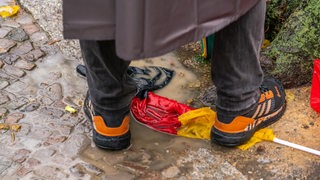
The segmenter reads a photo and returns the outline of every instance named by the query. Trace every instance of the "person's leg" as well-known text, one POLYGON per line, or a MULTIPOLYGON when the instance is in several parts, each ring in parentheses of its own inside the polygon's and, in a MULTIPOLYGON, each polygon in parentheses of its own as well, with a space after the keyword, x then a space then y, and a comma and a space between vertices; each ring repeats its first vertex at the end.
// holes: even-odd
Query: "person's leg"
MULTIPOLYGON (((251 136, 255 129, 251 132, 246 134, 237 134, 234 132, 244 132, 249 124, 243 124, 243 130, 239 127, 231 127, 240 122, 235 122, 235 118, 241 115, 245 115, 251 118, 257 109, 259 100, 263 94, 259 88, 263 83, 263 73, 260 64, 260 50, 264 35, 264 29, 265 11, 266 5, 265 1, 259 1, 250 11, 228 26, 215 34, 215 45, 213 50, 212 69, 212 75, 213 81, 217 88, 217 119, 212 130, 212 140, 223 145, 234 145, 241 144, 251 136), (230 136, 240 136, 231 139, 230 136)), ((256 112, 260 115, 265 115, 272 112, 272 109, 279 106, 267 106, 269 104, 264 104, 262 109, 256 112), (269 107, 268 112, 265 108, 269 107)), ((270 85, 279 85, 280 90, 282 87, 280 84, 275 82, 270 85)), ((276 103, 283 105, 283 98, 276 103)), ((269 79, 267 84, 270 84, 269 79)), ((257 124, 249 126, 256 126, 257 124)))
MULTIPOLYGON (((98 123, 93 126, 98 129, 94 129, 97 137, 93 137, 98 146, 108 149, 113 149, 112 147, 108 148, 109 144, 116 144, 118 135, 107 134, 108 132, 103 133, 102 131, 106 131, 110 128, 116 128, 121 126, 125 118, 128 114, 131 101, 136 92, 136 86, 134 81, 127 75, 127 71, 130 61, 121 60, 115 53, 115 42, 111 40, 105 41, 98 41, 80 40, 80 43, 82 54, 87 71, 86 72, 87 80, 89 91, 86 101, 85 107, 93 105, 92 106, 93 116, 100 116, 104 120, 105 126, 97 127, 99 123, 92 119, 93 123, 98 123), (112 143, 107 140, 102 139, 109 139, 108 136, 113 136, 112 143), (99 127, 101 131, 99 134, 99 127)), ((125 137, 126 141, 128 141, 128 136, 125 137)), ((87 112, 90 108, 86 108, 87 112)))

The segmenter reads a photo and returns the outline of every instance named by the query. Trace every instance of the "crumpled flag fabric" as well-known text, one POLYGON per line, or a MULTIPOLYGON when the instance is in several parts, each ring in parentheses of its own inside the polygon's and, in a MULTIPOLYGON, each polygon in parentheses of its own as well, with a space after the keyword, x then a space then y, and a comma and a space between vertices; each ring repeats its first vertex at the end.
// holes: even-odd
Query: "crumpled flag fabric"
POLYGON ((272 140, 276 137, 275 136, 272 129, 267 128, 263 128, 255 132, 253 136, 250 138, 248 142, 242 145, 238 146, 238 148, 242 150, 246 150, 253 146, 257 143, 262 141, 263 140, 274 141, 272 140))
POLYGON ((189 111, 179 116, 178 119, 181 123, 182 124, 177 133, 177 135, 191 138, 206 139, 210 139, 210 134, 214 121, 216 117, 216 112, 215 112, 208 107, 205 107, 201 108, 189 111))
POLYGON ((14 5, 16 6, 4 6, 0 7, 0 16, 2 16, 4 18, 12 16, 16 14, 20 8, 21 7, 14 5))
POLYGON ((177 119, 182 114, 194 109, 194 108, 170 99, 155 94, 151 92, 145 92, 143 96, 136 96, 132 101, 131 108, 131 112, 133 116, 137 121, 146 126, 157 131, 176 135, 178 130, 181 126, 181 122, 177 119))

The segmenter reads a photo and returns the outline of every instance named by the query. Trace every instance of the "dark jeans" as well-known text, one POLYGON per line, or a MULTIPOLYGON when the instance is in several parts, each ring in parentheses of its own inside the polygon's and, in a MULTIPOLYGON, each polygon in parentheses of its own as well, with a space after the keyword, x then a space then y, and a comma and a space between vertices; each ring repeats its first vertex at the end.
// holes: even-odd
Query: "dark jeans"
MULTIPOLYGON (((239 19, 215 34, 215 45, 213 50, 212 71, 212 78, 218 90, 218 96, 217 109, 224 111, 238 112, 246 109, 254 104, 258 100, 260 93, 258 89, 261 84, 263 76, 259 61, 259 56, 261 44, 263 39, 265 11, 265 1, 260 1, 255 7, 239 19)), ((115 50, 115 45, 114 41, 95 41, 81 40, 80 43, 85 64, 88 69, 87 73, 89 90, 93 105, 102 110, 112 111, 128 107, 136 91, 134 82, 127 76, 126 72, 130 61, 125 61, 117 57, 115 50)))
POLYGON ((98 41, 80 40, 80 44, 85 65, 87 69, 87 81, 89 89, 90 98, 95 109, 96 110, 102 113, 102 111, 108 111, 110 112, 118 110, 128 111, 132 99, 136 92, 136 85, 134 81, 127 75, 127 71, 130 61, 125 61, 116 56, 115 49, 115 41, 98 41))
POLYGON ((260 50, 264 36, 264 29, 265 11, 266 5, 265 1, 261 1, 247 13, 239 19, 215 34, 215 44, 213 50, 213 56, 211 70, 213 81, 217 88, 217 109, 219 115, 219 111, 230 114, 237 114, 242 113, 258 101, 260 95, 259 86, 261 85, 263 78, 263 73, 261 68, 259 59, 260 55, 260 50))

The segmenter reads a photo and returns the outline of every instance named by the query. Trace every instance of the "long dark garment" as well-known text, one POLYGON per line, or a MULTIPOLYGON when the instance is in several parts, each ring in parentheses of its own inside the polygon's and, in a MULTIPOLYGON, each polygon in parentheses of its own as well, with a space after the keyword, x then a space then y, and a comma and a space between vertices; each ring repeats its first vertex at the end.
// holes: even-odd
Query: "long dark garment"
POLYGON ((196 41, 220 30, 232 22, 236 20, 259 2, 266 0, 63 0, 63 16, 64 36, 66 39, 97 40, 115 40, 117 56, 125 60, 131 60, 157 56, 161 55, 192 41, 196 41))

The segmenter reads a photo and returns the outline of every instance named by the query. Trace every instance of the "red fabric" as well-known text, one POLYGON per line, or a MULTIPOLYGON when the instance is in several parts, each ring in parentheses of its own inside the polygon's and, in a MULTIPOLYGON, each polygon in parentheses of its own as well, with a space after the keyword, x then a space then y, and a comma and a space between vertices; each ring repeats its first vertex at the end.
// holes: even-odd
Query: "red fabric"
POLYGON ((320 112, 320 59, 316 59, 315 61, 314 59, 314 65, 312 81, 311 91, 310 100, 310 104, 313 109, 318 112, 320 112))
POLYGON ((131 111, 135 119, 150 128, 155 130, 172 134, 176 134, 178 128, 182 125, 178 120, 178 116, 188 111, 193 110, 193 108, 186 105, 170 99, 155 94, 151 92, 148 92, 148 96, 146 98, 142 99, 135 97, 132 101, 131 107, 131 111))

